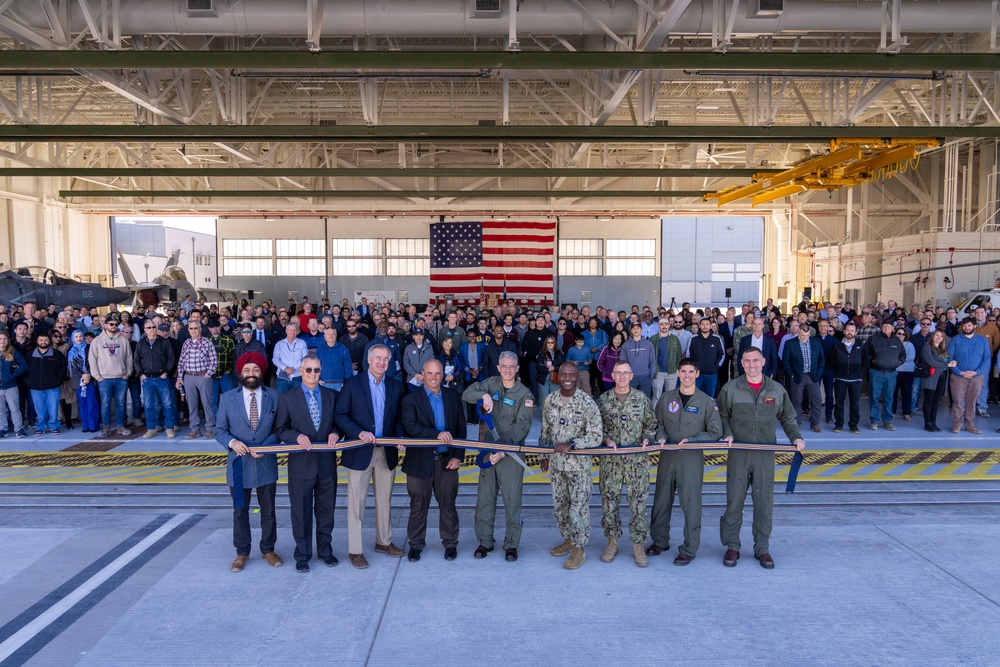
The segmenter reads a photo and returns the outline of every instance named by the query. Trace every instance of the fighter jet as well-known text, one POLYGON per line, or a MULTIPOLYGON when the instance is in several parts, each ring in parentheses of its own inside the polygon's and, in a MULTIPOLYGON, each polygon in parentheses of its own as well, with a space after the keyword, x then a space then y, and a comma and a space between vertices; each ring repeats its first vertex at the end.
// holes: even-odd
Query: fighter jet
POLYGON ((241 291, 197 288, 187 279, 185 271, 178 265, 180 250, 175 250, 168 260, 162 273, 151 281, 142 283, 136 280, 120 250, 116 248, 122 276, 127 283, 126 289, 134 294, 134 302, 145 307, 180 303, 190 294, 193 300, 203 299, 206 303, 227 303, 236 298, 252 297, 252 293, 241 291))
POLYGON ((83 283, 62 275, 47 267, 27 266, 0 272, 0 303, 11 305, 22 305, 26 302, 33 302, 41 306, 54 303, 57 307, 72 306, 105 306, 111 303, 122 303, 130 300, 130 294, 121 290, 108 288, 96 283, 83 283))

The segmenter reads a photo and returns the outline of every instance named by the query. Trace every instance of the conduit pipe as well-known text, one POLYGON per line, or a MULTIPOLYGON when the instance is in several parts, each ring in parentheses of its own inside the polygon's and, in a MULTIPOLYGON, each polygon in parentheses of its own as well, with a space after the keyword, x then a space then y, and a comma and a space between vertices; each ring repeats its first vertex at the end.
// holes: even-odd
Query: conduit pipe
MULTIPOLYGON (((214 1, 214 15, 189 15, 184 0, 120 0, 121 34, 152 34, 242 36, 307 35, 306 3, 296 0, 242 0, 238 2, 214 1)), ((507 7, 490 19, 474 16, 471 0, 432 0, 416 4, 402 0, 339 0, 325 4, 321 32, 325 36, 385 35, 408 36, 506 36, 510 27, 507 7)), ((751 18, 742 6, 735 16, 733 34, 771 35, 815 31, 829 31, 880 34, 882 3, 876 1, 784 0, 784 12, 777 18, 751 18)), ((564 36, 605 35, 601 23, 619 36, 634 35, 640 22, 638 3, 585 2, 588 14, 570 0, 526 0, 517 12, 517 31, 522 34, 548 34, 564 36)), ((986 33, 990 32, 992 3, 979 0, 906 0, 901 4, 900 23, 908 33, 986 33)), ((669 32, 673 35, 713 35, 714 0, 694 0, 669 32)), ((37 0, 13 0, 4 13, 43 33, 52 32, 42 3, 37 0)), ((87 20, 78 3, 66 3, 59 13, 66 12, 69 33, 87 32, 87 20)))

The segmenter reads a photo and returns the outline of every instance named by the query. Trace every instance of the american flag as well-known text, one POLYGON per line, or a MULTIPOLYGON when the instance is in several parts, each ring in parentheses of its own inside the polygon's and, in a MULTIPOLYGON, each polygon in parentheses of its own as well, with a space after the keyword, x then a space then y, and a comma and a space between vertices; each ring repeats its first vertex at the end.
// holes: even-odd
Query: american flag
POLYGON ((501 293, 506 281, 509 298, 539 298, 551 302, 553 295, 554 258, 556 222, 485 221, 431 223, 430 228, 430 293, 432 297, 452 293, 457 299, 478 297, 481 290, 491 293, 501 293))

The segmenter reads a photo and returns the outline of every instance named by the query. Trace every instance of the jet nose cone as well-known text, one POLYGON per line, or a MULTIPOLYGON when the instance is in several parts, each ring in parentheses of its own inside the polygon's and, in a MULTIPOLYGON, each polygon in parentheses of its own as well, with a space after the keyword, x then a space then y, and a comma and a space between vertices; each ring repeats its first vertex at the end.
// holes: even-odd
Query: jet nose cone
POLYGON ((126 301, 130 301, 132 297, 131 293, 116 289, 110 288, 105 288, 104 292, 106 298, 103 300, 109 303, 122 303, 126 301))

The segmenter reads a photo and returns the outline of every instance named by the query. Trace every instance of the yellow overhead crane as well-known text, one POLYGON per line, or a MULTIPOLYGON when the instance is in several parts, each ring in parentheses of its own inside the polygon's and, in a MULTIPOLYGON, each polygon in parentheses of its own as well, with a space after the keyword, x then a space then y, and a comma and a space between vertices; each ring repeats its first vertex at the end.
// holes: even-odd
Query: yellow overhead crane
POLYGON ((748 198, 754 206, 795 194, 807 190, 833 190, 843 187, 852 187, 871 180, 884 180, 918 165, 921 148, 936 148, 940 143, 935 139, 889 139, 860 138, 830 140, 830 154, 810 158, 789 169, 779 173, 760 173, 753 176, 751 185, 736 186, 702 196, 705 201, 716 199, 720 207, 726 204, 748 198))

